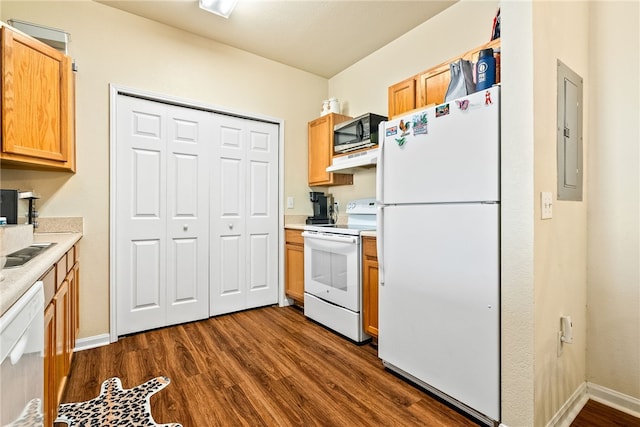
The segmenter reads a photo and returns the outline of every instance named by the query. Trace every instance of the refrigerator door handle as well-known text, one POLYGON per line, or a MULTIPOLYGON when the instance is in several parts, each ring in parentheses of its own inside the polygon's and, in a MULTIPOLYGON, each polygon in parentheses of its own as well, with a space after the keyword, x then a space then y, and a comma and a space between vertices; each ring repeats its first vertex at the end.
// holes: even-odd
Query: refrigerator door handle
POLYGON ((383 165, 385 138, 385 132, 386 122, 381 122, 379 125, 378 134, 380 135, 379 150, 377 161, 376 170, 376 204, 379 205, 383 202, 383 165))
POLYGON ((376 219, 377 223, 376 228, 376 240, 378 264, 378 278, 379 286, 384 286, 384 235, 383 222, 384 210, 382 205, 378 205, 376 219))

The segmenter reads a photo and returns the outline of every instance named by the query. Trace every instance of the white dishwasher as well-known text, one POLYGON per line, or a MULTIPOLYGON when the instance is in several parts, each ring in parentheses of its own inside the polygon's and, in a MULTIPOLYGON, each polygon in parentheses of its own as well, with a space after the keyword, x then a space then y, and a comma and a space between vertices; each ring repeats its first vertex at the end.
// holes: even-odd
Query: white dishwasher
POLYGON ((44 366, 44 294, 42 282, 36 282, 25 294, 0 317, 0 426, 14 425, 43 426, 44 366))

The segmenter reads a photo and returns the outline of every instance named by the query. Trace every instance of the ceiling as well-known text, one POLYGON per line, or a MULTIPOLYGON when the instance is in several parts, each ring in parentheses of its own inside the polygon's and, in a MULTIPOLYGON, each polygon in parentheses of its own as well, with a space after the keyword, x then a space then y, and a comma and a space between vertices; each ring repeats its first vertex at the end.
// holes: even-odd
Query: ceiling
POLYGON ((456 2, 458 0, 355 0, 351 1, 339 0, 320 1, 310 0, 239 0, 229 20, 199 9, 198 0, 149 1, 141 0, 94 0, 100 3, 217 41, 296 68, 327 78, 331 77, 424 22, 456 2))

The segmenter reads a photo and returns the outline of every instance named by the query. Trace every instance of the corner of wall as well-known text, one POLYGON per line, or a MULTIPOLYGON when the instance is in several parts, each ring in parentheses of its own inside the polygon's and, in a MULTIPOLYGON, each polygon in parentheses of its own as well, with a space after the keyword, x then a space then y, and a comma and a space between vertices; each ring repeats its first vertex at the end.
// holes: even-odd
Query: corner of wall
MULTIPOLYGON (((558 181, 557 170, 557 60, 561 61, 588 82, 589 35, 588 2, 533 2, 534 102, 534 205, 534 263, 535 331, 534 335, 535 385, 535 425, 545 425, 571 397, 575 390, 586 381, 586 369, 587 215, 587 181, 583 183, 584 196, 582 201, 562 201, 557 198, 558 181), (560 328, 560 318, 564 315, 572 316, 574 344, 564 346, 562 353, 558 353, 557 335, 560 328), (540 193, 544 191, 553 193, 553 218, 541 220, 540 193)), ((587 122, 583 120, 583 140, 585 149, 589 138, 587 122)), ((586 115, 590 102, 585 83, 583 109, 586 115)), ((582 169, 586 166, 588 151, 584 150, 582 169)))
POLYGON ((534 426, 534 315, 533 198, 534 163, 533 154, 534 143, 533 40, 533 23, 532 6, 530 2, 501 2, 502 31, 501 44, 501 77, 502 83, 501 100, 501 165, 501 231, 502 235, 501 250, 502 255, 501 278, 502 357, 501 364, 501 405, 502 409, 501 420, 505 425, 520 426, 534 426))

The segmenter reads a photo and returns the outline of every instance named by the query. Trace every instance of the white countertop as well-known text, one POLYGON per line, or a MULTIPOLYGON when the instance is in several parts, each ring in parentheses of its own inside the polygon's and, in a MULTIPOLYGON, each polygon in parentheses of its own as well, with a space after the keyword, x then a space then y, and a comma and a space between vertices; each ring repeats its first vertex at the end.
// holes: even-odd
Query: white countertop
POLYGON ((34 283, 45 273, 76 243, 81 239, 83 233, 33 233, 33 243, 53 242, 57 244, 44 251, 24 265, 20 267, 5 269, 2 270, 2 275, 4 279, 0 281, 0 313, 4 314, 30 287, 34 283))
POLYGON ((305 224, 286 224, 284 228, 287 229, 291 229, 304 231, 305 224))

